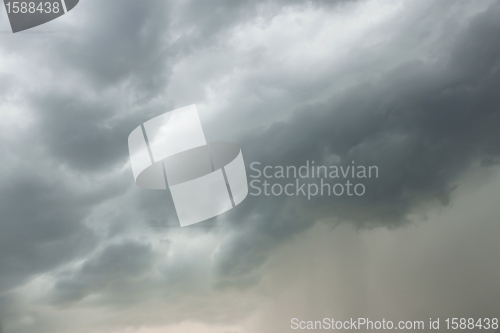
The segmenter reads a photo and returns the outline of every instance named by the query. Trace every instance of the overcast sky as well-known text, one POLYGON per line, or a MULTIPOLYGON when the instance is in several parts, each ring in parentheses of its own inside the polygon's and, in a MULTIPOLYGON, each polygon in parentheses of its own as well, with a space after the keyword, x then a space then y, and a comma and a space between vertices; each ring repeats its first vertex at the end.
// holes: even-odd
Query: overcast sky
POLYGON ((431 0, 313 1, 193 1, 83 0, 69 13, 51 22, 13 35, 4 8, 0 10, 0 333, 272 333, 290 332, 290 319, 315 320, 369 316, 374 320, 425 320, 452 317, 500 317, 500 204, 500 2, 491 0, 465 1, 431 0), (169 191, 142 190, 135 184, 129 162, 127 137, 134 128, 156 116, 193 103, 197 106, 207 140, 239 143, 248 169, 255 160, 265 165, 304 165, 308 160, 320 165, 377 165, 380 177, 365 180, 366 194, 360 197, 295 197, 251 196, 229 212, 191 227, 180 228, 169 191))

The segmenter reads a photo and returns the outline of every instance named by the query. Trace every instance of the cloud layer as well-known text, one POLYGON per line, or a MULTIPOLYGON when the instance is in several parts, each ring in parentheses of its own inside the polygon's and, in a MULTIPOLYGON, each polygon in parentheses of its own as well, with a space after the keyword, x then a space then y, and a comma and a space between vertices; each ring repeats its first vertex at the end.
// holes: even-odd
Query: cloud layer
MULTIPOLYGON (((203 323, 205 331, 238 325, 253 315, 279 286, 264 292, 271 269, 269 265, 293 240, 302 240, 318 230, 343 224, 360 229, 383 227, 394 230, 425 219, 433 209, 453 206, 456 190, 466 175, 494 170, 500 159, 500 96, 500 6, 498 2, 392 1, 253 1, 189 2, 126 1, 82 2, 68 14, 28 33, 0 34, 0 106, 3 114, 0 126, 0 281, 0 332, 88 332, 111 332, 129 328, 135 330, 190 321, 203 323), (239 207, 214 219, 189 228, 179 228, 169 193, 136 188, 128 162, 127 136, 136 126, 161 113, 190 104, 197 104, 208 141, 238 142, 248 167, 254 160, 266 165, 304 165, 309 159, 317 164, 376 165, 380 171, 379 178, 366 180, 367 193, 362 197, 248 197, 239 207)), ((360 271, 356 287, 367 284, 360 271)), ((340 250, 324 245, 326 253, 340 250)))

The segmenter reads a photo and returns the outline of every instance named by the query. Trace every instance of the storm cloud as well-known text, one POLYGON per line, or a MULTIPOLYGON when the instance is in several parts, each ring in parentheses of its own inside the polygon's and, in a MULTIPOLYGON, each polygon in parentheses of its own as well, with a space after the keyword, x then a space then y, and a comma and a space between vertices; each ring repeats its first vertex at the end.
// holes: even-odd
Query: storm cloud
MULTIPOLYGON (((459 190, 472 174, 495 175, 500 159, 500 3, 496 1, 459 2, 439 1, 216 1, 127 1, 81 1, 75 9, 57 20, 23 33, 0 35, 0 157, 0 332, 120 332, 128 328, 135 332, 161 326, 202 323, 205 331, 259 326, 246 325, 279 286, 276 281, 295 265, 288 256, 282 265, 276 261, 290 245, 315 247, 350 263, 349 253, 340 258, 341 248, 328 245, 324 235, 342 224, 340 234, 364 245, 346 229, 369 233, 387 229, 400 233, 411 225, 424 224, 437 209, 452 210, 459 190), (160 114, 190 104, 197 105, 208 141, 228 141, 240 144, 247 168, 256 160, 263 165, 300 166, 311 160, 318 165, 377 165, 380 177, 365 180, 366 194, 361 197, 323 197, 251 196, 231 211, 203 223, 180 229, 169 191, 146 191, 135 186, 128 159, 127 136, 138 125, 160 114), (321 238, 321 245, 314 245, 314 237, 321 238)), ((347 262, 343 267, 352 268, 359 299, 368 294, 366 271, 347 262)), ((260 326, 259 331, 270 331, 274 320, 258 315, 269 327, 260 326)), ((9 23, 2 20, 0 28, 6 30, 9 23)), ((289 326, 273 330, 286 332, 289 326)), ((355 245, 345 245, 355 253, 355 245)), ((325 288, 336 288, 326 281, 325 288)))

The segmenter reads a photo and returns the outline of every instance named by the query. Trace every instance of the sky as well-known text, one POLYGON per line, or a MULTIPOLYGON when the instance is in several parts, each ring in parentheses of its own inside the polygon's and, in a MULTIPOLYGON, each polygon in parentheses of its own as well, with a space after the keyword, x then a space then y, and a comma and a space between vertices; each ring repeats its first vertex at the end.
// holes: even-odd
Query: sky
POLYGON ((500 1, 463 1, 431 0, 289 1, 189 1, 82 0, 72 11, 46 24, 13 35, 4 8, 0 10, 0 333, 242 333, 291 332, 291 318, 306 320, 367 318, 400 321, 457 318, 498 318, 500 306, 500 221, 500 130, 500 1), (195 103, 208 141, 236 142, 241 148, 249 176, 251 163, 300 167, 310 161, 326 166, 377 165, 379 176, 362 180, 367 190, 363 196, 248 196, 238 207, 207 221, 181 229, 169 191, 145 190, 134 184, 126 140, 133 129, 157 115, 195 103))

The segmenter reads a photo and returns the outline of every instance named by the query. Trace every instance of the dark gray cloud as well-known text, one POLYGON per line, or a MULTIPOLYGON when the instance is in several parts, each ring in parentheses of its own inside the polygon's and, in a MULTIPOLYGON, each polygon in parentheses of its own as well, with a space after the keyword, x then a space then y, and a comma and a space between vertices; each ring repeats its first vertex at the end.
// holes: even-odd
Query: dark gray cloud
POLYGON ((449 206, 462 176, 473 169, 490 168, 499 162, 500 27, 498 2, 464 3, 406 1, 397 6, 384 2, 311 2, 255 1, 188 2, 83 1, 70 13, 44 27, 58 31, 54 34, 2 36, 0 56, 6 65, 0 68, 0 104, 7 111, 0 138, 2 181, 0 187, 0 321, 13 332, 74 332, 62 318, 66 312, 107 306, 113 313, 107 319, 97 318, 94 325, 107 328, 201 320, 212 323, 233 323, 247 315, 258 298, 250 292, 266 282, 266 261, 286 242, 299 237, 320 221, 334 226, 345 222, 357 228, 398 228, 427 215, 426 206, 449 206), (249 197, 236 209, 193 228, 179 228, 168 191, 143 191, 135 187, 128 164, 127 137, 131 130, 146 120, 171 109, 197 102, 208 139, 239 142, 247 163, 302 166, 305 162, 378 165, 381 177, 364 182, 368 190, 364 197, 317 198, 249 197), (44 316, 47 307, 62 315, 44 316), (364 11, 374 11, 367 22, 364 11))
POLYGON ((17 174, 15 178, 5 182, 2 187, 0 209, 0 218, 2 222, 2 231, 0 235, 0 248, 2 252, 0 263, 3 268, 0 274, 0 290, 4 291, 25 281, 32 274, 49 270, 84 253, 96 242, 95 236, 91 230, 81 223, 87 206, 83 204, 81 200, 73 200, 74 194, 60 182, 46 181, 27 172, 17 174))
POLYGON ((112 167, 119 163, 126 163, 128 151, 127 146, 123 144, 131 130, 146 116, 137 114, 123 119, 116 117, 123 105, 112 101, 94 101, 84 100, 79 96, 66 96, 53 92, 47 92, 42 96, 38 96, 31 102, 35 110, 39 123, 37 127, 40 139, 44 141, 51 152, 60 162, 68 165, 72 168, 88 172, 96 171, 112 167))
POLYGON ((56 156, 73 168, 89 171, 122 162, 128 158, 124 139, 137 124, 164 112, 173 106, 169 98, 162 104, 151 103, 151 99, 164 97, 173 66, 183 57, 202 52, 216 43, 236 25, 253 19, 261 6, 265 9, 272 8, 269 19, 282 9, 279 3, 229 2, 214 4, 188 2, 183 4, 124 1, 118 6, 114 3, 99 4, 90 2, 79 4, 79 20, 90 20, 92 24, 69 26, 55 38, 46 37, 42 38, 27 36, 22 40, 9 38, 4 48, 24 55, 27 60, 50 71, 55 82, 65 82, 63 86, 57 84, 43 88, 37 93, 26 96, 34 115, 39 121, 38 129, 41 137, 56 156), (51 51, 32 54, 27 52, 28 48, 47 49, 51 51), (67 92, 64 85, 73 87, 67 92))
POLYGON ((153 264, 153 255, 151 246, 147 244, 134 243, 130 242, 110 246, 97 256, 88 260, 82 265, 81 269, 72 276, 64 277, 59 278, 55 286, 55 302, 63 304, 69 302, 79 301, 90 294, 98 293, 103 290, 107 293, 114 294, 115 297, 120 297, 122 300, 127 298, 127 294, 126 290, 135 285, 141 283, 141 277, 147 275, 153 264))
POLYGON ((500 55, 499 24, 497 18, 500 8, 497 2, 486 12, 477 16, 457 38, 455 44, 436 62, 430 64, 417 60, 392 68, 379 79, 359 82, 339 99, 306 106, 296 110, 288 120, 275 123, 265 128, 255 130, 241 138, 246 160, 259 161, 264 165, 305 165, 306 161, 315 161, 317 165, 327 165, 332 155, 340 158, 340 163, 347 166, 354 160, 357 164, 379 166, 380 178, 365 181, 367 192, 364 197, 316 198, 308 203, 304 198, 271 197, 250 197, 228 220, 241 226, 240 236, 229 240, 220 257, 220 268, 223 275, 231 273, 237 276, 246 271, 251 271, 265 260, 270 247, 278 242, 306 229, 319 220, 350 221, 361 227, 385 226, 390 228, 409 223, 408 215, 418 213, 419 206, 427 202, 449 205, 460 176, 476 163, 499 160, 500 136, 496 125, 500 123, 499 71, 500 55))

